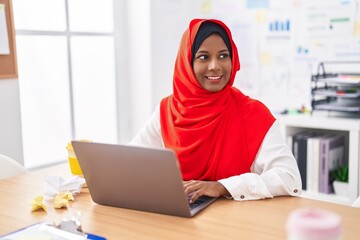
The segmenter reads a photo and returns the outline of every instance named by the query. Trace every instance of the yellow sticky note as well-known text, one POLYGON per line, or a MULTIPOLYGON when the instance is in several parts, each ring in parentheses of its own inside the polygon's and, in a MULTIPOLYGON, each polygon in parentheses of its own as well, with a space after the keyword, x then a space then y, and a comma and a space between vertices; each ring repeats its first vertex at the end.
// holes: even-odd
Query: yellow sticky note
POLYGON ((360 19, 358 19, 354 21, 353 30, 353 35, 356 36, 360 36, 360 19))
POLYGON ((54 208, 60 209, 61 208, 67 208, 68 200, 63 198, 55 198, 54 203, 54 208))
POLYGON ((43 196, 37 196, 32 202, 32 206, 31 210, 32 212, 37 210, 42 209, 47 212, 47 209, 45 205, 42 201, 43 201, 43 196))
POLYGON ((204 0, 201 5, 201 9, 202 13, 206 14, 210 14, 212 11, 212 2, 209 0, 204 0))
POLYGON ((74 201, 74 198, 72 193, 70 192, 62 192, 58 194, 57 197, 66 199, 70 201, 74 201))
POLYGON ((54 208, 58 208, 56 209, 67 207, 68 202, 70 201, 74 201, 74 198, 71 192, 64 192, 57 194, 57 195, 54 200, 54 208))
POLYGON ((256 24, 263 24, 265 23, 267 18, 266 11, 262 10, 258 10, 256 13, 256 24))
POLYGON ((272 54, 271 54, 268 52, 262 52, 260 55, 260 60, 261 64, 268 65, 272 63, 272 54))

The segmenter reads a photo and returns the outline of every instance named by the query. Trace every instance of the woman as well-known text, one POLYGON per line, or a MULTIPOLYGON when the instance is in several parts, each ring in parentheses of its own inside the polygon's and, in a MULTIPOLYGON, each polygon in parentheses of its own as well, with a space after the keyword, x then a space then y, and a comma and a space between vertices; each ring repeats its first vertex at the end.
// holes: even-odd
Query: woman
POLYGON ((222 195, 237 200, 251 200, 269 198, 280 195, 289 195, 298 196, 301 192, 301 180, 296 161, 281 135, 278 123, 267 108, 262 103, 247 96, 233 86, 236 72, 240 69, 240 64, 237 49, 233 41, 230 30, 223 22, 216 20, 193 19, 190 23, 189 27, 183 35, 176 60, 173 81, 173 94, 163 99, 148 122, 132 140, 131 144, 152 147, 160 147, 171 148, 176 152, 184 181, 184 188, 187 195, 191 196, 189 202, 193 202, 202 195, 217 197, 222 195))

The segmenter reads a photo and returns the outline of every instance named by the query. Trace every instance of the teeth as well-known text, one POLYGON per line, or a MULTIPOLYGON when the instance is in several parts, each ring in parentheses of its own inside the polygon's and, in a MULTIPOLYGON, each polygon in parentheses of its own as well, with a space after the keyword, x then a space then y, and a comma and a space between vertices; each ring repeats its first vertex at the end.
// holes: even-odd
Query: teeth
POLYGON ((214 76, 216 77, 212 76, 208 76, 207 78, 211 80, 216 80, 221 78, 221 76, 214 76))

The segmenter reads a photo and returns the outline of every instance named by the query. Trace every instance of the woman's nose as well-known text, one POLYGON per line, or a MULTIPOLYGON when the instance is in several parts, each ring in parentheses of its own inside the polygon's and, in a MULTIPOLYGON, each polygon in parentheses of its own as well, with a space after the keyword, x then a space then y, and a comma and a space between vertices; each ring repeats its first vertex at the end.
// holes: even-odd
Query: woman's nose
POLYGON ((208 69, 211 70, 218 70, 220 69, 220 65, 217 59, 215 59, 217 58, 213 59, 209 62, 208 69))

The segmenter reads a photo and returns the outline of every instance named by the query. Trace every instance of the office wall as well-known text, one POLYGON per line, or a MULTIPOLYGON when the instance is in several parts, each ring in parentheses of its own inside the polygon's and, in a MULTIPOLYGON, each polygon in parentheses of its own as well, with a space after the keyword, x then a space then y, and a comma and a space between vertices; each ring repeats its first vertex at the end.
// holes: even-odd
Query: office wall
POLYGON ((162 97, 172 93, 172 76, 174 62, 181 36, 188 24, 189 20, 196 17, 215 18, 223 20, 231 29, 240 54, 241 69, 236 78, 235 85, 248 95, 261 100, 275 112, 279 112, 287 108, 299 108, 303 105, 310 106, 310 75, 315 72, 319 61, 360 61, 360 19, 359 0, 211 0, 153 0, 151 8, 152 72, 152 81, 156 87, 153 91, 153 106, 157 104, 162 97))
POLYGON ((15 79, 7 79, 3 80, 0 80, 0 153, 8 156, 23 164, 23 154, 22 146, 21 125, 20 103, 19 90, 19 82, 15 79))
MULTIPOLYGON (((119 80, 128 82, 129 99, 126 100, 129 104, 129 111, 120 113, 121 114, 129 114, 131 117, 131 124, 130 135, 132 137, 126 140, 130 140, 145 123, 152 113, 152 93, 156 86, 152 85, 151 80, 152 65, 151 62, 151 45, 150 34, 151 30, 150 21, 150 5, 151 1, 145 0, 127 0, 126 23, 127 29, 126 36, 128 40, 125 47, 127 52, 127 58, 126 65, 128 73, 128 78, 124 79, 120 76, 119 80)), ((122 117, 119 117, 119 121, 121 121, 122 117)))
POLYGON ((181 37, 188 24, 192 14, 191 13, 194 9, 191 4, 196 4, 197 1, 171 0, 151 0, 151 46, 152 80, 153 86, 152 105, 153 109, 160 101, 164 97, 172 93, 172 79, 175 60, 181 37))

